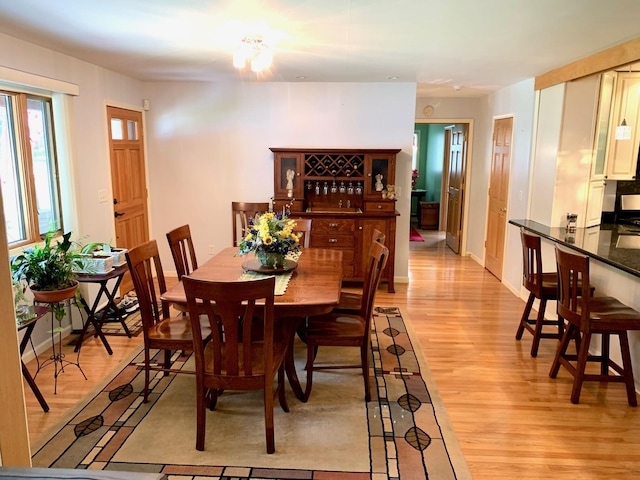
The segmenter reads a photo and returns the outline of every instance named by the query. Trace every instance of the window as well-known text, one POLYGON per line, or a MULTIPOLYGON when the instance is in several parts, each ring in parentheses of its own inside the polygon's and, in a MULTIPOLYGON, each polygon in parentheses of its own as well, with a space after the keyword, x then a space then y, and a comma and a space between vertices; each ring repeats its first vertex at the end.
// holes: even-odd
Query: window
POLYGON ((48 231, 62 229, 57 163, 54 145, 51 99, 22 93, 0 92, 0 179, 8 242, 10 247, 38 241, 48 231))

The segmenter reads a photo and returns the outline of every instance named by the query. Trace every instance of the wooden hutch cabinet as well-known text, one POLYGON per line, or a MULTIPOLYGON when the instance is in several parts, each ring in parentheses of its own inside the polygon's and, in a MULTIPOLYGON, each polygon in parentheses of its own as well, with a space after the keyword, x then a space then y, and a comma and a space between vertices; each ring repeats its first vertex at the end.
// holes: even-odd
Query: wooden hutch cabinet
POLYGON ((365 273, 370 242, 374 228, 382 231, 386 237, 385 244, 390 250, 389 259, 381 281, 386 282, 390 293, 394 293, 394 274, 396 219, 395 196, 388 198, 388 186, 394 186, 397 149, 338 149, 270 148, 274 155, 274 188, 273 211, 290 210, 292 217, 312 218, 311 247, 340 249, 343 253, 343 277, 345 281, 362 281, 365 273))

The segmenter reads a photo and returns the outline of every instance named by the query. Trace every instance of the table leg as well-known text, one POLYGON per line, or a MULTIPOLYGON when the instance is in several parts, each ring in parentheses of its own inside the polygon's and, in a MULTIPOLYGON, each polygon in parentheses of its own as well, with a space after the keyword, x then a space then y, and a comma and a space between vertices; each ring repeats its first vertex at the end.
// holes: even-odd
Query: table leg
MULTIPOLYGON (((106 282, 100 282, 100 289, 92 306, 90 308, 83 296, 81 298, 81 302, 85 311, 87 314, 87 319, 84 325, 81 333, 75 345, 74 352, 79 352, 86 335, 87 329, 90 323, 94 327, 96 334, 102 342, 110 356, 113 352, 105 336, 102 331, 100 324, 96 317, 96 311, 103 293, 106 289, 106 282)), ((106 307, 102 315, 102 321, 106 316, 106 307)))
MULTIPOLYGON (((22 370, 22 374, 38 401, 45 413, 49 411, 49 407, 33 377, 22 360, 21 359, 22 370)), ((26 329, 20 344, 20 354, 22 358, 24 352, 35 327, 35 323, 31 323, 26 329)))
POLYGON ((105 312, 110 306, 118 316, 120 322, 127 336, 131 339, 132 335, 118 308, 115 302, 115 295, 117 291, 122 280, 123 276, 119 276, 111 292, 105 287, 104 292, 108 299, 108 303, 105 312))
POLYGON ((34 379, 24 363, 25 362, 21 362, 22 366, 22 373, 29 386, 37 399, 42 408, 45 413, 49 411, 49 407, 34 379))
POLYGON ((304 320, 304 318, 286 319, 282 321, 282 329, 287 346, 287 350, 285 356, 285 371, 293 392, 298 399, 304 402, 305 398, 304 392, 302 388, 295 368, 294 347, 295 335, 297 330, 304 320))

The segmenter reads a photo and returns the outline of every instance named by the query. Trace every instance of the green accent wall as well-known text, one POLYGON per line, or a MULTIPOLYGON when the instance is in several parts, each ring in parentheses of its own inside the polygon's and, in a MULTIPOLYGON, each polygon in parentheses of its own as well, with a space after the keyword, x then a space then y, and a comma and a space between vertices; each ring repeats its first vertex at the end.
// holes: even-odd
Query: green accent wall
POLYGON ((427 190, 425 200, 432 202, 440 202, 444 152, 444 134, 445 124, 415 124, 414 130, 418 135, 419 147, 417 160, 419 176, 417 180, 416 188, 427 190))

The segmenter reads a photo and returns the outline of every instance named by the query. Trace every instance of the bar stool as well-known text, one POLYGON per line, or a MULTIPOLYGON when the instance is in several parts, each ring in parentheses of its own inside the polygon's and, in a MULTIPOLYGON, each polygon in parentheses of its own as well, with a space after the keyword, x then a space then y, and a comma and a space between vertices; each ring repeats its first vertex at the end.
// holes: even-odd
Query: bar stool
POLYGON ((523 252, 523 285, 530 292, 515 338, 520 341, 525 329, 533 335, 533 340, 531 348, 531 356, 536 357, 541 338, 561 339, 564 328, 563 323, 560 319, 547 321, 544 317, 546 306, 548 300, 557 300, 558 279, 557 272, 543 273, 541 255, 541 237, 528 232, 521 228, 521 237, 523 252), (540 300, 537 317, 536 319, 529 318, 535 298, 540 300), (543 327, 550 325, 557 327, 557 332, 543 332, 543 327))
POLYGON ((559 345, 548 376, 555 379, 562 364, 574 377, 571 399, 571 403, 578 404, 583 381, 612 382, 620 382, 626 385, 628 404, 635 407, 637 404, 627 330, 640 330, 640 313, 612 297, 594 297, 590 296, 589 257, 565 251, 556 246, 556 256, 559 282, 558 307, 558 317, 567 322, 567 327, 559 345), (618 335, 623 366, 617 364, 609 358, 610 349, 609 340, 611 334, 618 335), (589 355, 590 341, 593 334, 600 334, 602 339, 601 355, 589 355), (600 362, 600 374, 585 374, 587 362, 600 362), (577 354, 567 354, 567 349, 571 339, 575 339, 577 354), (617 375, 609 373, 609 369, 613 370, 617 375))

